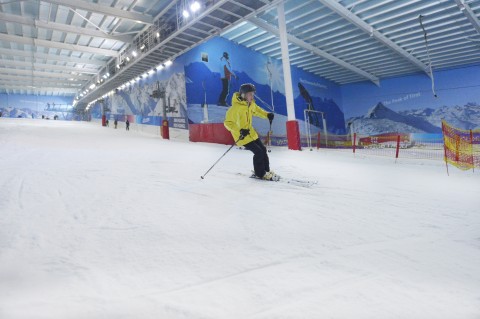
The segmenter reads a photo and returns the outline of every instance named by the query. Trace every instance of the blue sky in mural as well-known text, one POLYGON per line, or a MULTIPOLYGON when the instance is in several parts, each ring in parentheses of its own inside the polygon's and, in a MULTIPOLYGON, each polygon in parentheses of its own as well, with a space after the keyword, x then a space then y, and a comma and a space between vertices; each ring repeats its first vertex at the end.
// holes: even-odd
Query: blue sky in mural
POLYGON ((435 87, 438 98, 433 97, 431 79, 425 74, 421 74, 403 77, 382 80, 379 88, 373 83, 368 82, 346 85, 342 86, 343 108, 346 118, 364 115, 368 112, 368 110, 380 102, 389 108, 395 111, 430 108, 435 109, 445 106, 465 105, 476 101, 477 105, 480 101, 479 87, 480 88, 480 66, 473 66, 468 68, 463 68, 438 72, 434 72, 435 87))

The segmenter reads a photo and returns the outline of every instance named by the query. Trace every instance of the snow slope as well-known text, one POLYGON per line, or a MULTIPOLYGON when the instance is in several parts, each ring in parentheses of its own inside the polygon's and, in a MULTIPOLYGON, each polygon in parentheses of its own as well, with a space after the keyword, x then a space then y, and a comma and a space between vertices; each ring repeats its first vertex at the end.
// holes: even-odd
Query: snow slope
POLYGON ((479 196, 480 174, 450 169, 450 176, 446 175, 444 162, 436 161, 400 160, 396 163, 390 158, 364 157, 341 151, 297 152, 275 147, 270 155, 272 167, 281 175, 308 177, 319 181, 317 187, 307 189, 281 183, 265 182, 237 176, 237 172, 250 172, 252 154, 234 147, 202 181, 200 177, 226 150, 227 146, 170 140, 87 123, 0 118, 0 319, 139 318, 383 318, 480 318, 480 233, 479 196))

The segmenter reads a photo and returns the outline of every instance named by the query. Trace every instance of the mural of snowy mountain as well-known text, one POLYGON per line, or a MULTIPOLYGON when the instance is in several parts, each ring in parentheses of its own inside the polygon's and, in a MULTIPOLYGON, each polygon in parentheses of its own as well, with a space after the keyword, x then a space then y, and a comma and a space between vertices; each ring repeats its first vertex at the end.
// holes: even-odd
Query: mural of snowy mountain
MULTIPOLYGON (((167 113, 167 116, 172 117, 186 117, 186 88, 185 73, 175 73, 166 81, 160 82, 160 85, 164 87, 166 92, 166 97, 167 105, 171 107, 171 111, 167 113)), ((147 115, 155 115, 162 114, 163 107, 163 103, 160 99, 156 104, 155 109, 147 115)), ((148 91, 156 89, 156 83, 152 83, 148 91)))
MULTIPOLYGON (((134 85, 131 85, 124 89, 118 91, 105 102, 111 114, 128 115, 155 116, 161 116, 163 113, 163 106, 166 102, 167 108, 167 117, 186 117, 186 100, 185 77, 185 73, 175 73, 166 79, 158 80, 158 84, 156 78, 151 78, 146 80, 142 80, 134 85), (151 97, 154 90, 157 90, 158 86, 165 91, 165 101, 161 98, 157 99, 151 97)), ((95 117, 101 117, 101 108, 97 107, 92 113, 95 117)))
POLYGON ((450 124, 455 127, 466 130, 471 129, 480 128, 480 105, 474 102, 470 102, 462 106, 443 106, 435 110, 431 108, 416 110, 401 111, 399 114, 424 119, 433 125, 441 128, 441 122, 443 118, 450 124))
POLYGON ((32 110, 25 108, 21 109, 13 107, 8 107, 4 108, 0 108, 0 112, 2 113, 2 117, 7 117, 16 118, 20 117, 25 118, 32 118, 32 113, 34 118, 35 117, 36 117, 32 110))
POLYGON ((0 108, 0 110, 2 117, 19 118, 42 118, 42 115, 49 118, 53 119, 56 114, 59 119, 66 120, 72 120, 74 117, 73 113, 69 112, 62 112, 42 111, 38 111, 27 108, 5 107, 4 108, 0 108))
POLYGON ((381 103, 378 103, 369 110, 365 116, 352 118, 347 121, 348 125, 353 125, 353 131, 360 134, 366 134, 370 135, 394 132, 409 133, 441 133, 441 127, 434 125, 422 116, 417 115, 413 115, 409 113, 405 114, 398 113, 388 108, 381 103))
POLYGON ((363 135, 376 135, 386 133, 391 133, 395 132, 404 133, 420 133, 421 131, 411 126, 404 123, 398 122, 393 121, 388 119, 375 119, 361 118, 353 121, 351 120, 347 123, 351 123, 352 127, 352 131, 358 134, 363 135))
POLYGON ((56 115, 59 119, 66 120, 71 120, 76 118, 76 116, 72 111, 72 97, 49 96, 13 94, 0 94, 0 110, 2 117, 19 118, 42 118, 42 116, 52 118, 56 115))

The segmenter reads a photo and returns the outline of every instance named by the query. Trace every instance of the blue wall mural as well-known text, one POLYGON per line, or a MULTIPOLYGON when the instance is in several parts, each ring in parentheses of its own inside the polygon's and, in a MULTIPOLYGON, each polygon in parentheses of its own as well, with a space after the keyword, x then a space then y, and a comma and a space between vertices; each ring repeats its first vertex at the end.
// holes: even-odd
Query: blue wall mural
MULTIPOLYGON (((244 83, 253 83, 257 86, 256 102, 265 109, 276 113, 273 130, 275 135, 285 134, 285 122, 287 118, 283 73, 281 61, 272 59, 220 37, 215 37, 176 59, 174 63, 127 85, 106 97, 103 104, 97 103, 90 110, 93 118, 101 118, 104 107, 107 118, 122 120, 128 115, 135 119, 135 123, 160 126, 164 108, 171 127, 188 128, 188 123, 222 123, 233 93, 244 83), (164 93, 160 99, 151 96, 156 89, 164 93)), ((443 117, 456 128, 471 129, 480 127, 480 65, 434 72, 436 97, 432 91, 432 83, 426 73, 382 80, 380 86, 367 82, 345 85, 341 86, 292 66, 292 76, 296 119, 304 121, 304 110, 309 109, 324 112, 329 133, 343 134, 352 127, 356 133, 372 135, 391 132, 439 134, 443 117)), ((77 119, 72 110, 72 97, 62 97, 0 94, 0 111, 3 116, 36 118, 57 116, 66 120, 77 119)), ((267 121, 255 119, 255 125, 263 135, 269 130, 267 121)), ((322 123, 320 114, 311 113, 309 121, 320 129, 322 123)))
MULTIPOLYGON (((287 114, 284 87, 283 70, 281 62, 273 59, 269 60, 266 56, 222 38, 216 37, 186 53, 183 57, 185 62, 186 88, 189 121, 193 123, 222 123, 227 109, 231 102, 232 94, 238 90, 242 83, 254 83, 257 89, 256 98, 257 104, 268 111, 274 111, 276 115, 274 134, 285 134, 285 123, 287 114)), ((292 66, 292 81, 294 85, 294 93, 295 115, 298 120, 304 120, 304 110, 308 108, 326 113, 328 131, 338 134, 345 134, 345 122, 343 112, 341 108, 341 92, 338 85, 292 66)), ((259 121, 255 124, 266 130, 267 121, 259 121)), ((321 125, 321 121, 316 121, 313 115, 311 123, 321 125)))
POLYGON ((355 132, 362 134, 379 134, 389 132, 418 133, 441 133, 441 120, 444 119, 454 126, 463 129, 471 129, 480 127, 480 67, 475 65, 470 67, 434 72, 436 98, 433 93, 431 79, 425 74, 420 74, 383 80, 380 87, 366 82, 342 86, 343 107, 346 115, 347 126, 352 125, 355 132))
POLYGON ((0 94, 0 112, 2 117, 23 118, 50 118, 50 119, 57 118, 63 120, 81 119, 74 114, 72 105, 73 97, 49 96, 26 95, 6 94, 0 94))

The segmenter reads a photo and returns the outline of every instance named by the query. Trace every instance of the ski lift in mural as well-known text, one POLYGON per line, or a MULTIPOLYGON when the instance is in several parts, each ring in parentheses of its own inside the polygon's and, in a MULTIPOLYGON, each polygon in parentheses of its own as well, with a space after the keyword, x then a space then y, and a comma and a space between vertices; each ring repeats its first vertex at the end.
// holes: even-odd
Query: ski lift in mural
POLYGON ((70 104, 57 104, 53 102, 54 103, 46 103, 46 108, 45 106, 44 111, 59 112, 64 112, 68 113, 73 112, 73 106, 70 104))
MULTIPOLYGON (((44 109, 44 111, 59 113, 62 115, 63 119, 66 119, 68 114, 70 113, 74 113, 74 109, 72 105, 70 104, 57 104, 53 102, 51 103, 46 103, 46 105, 44 109)), ((57 114, 54 115, 58 118, 57 114)))
POLYGON ((174 103, 174 104, 175 105, 171 106, 171 100, 169 96, 167 99, 166 92, 166 88, 157 81, 157 88, 151 92, 153 93, 149 96, 155 99, 162 99, 163 104, 162 111, 163 109, 162 115, 165 119, 167 113, 178 113, 177 106, 178 106, 178 102, 175 98, 174 103))

